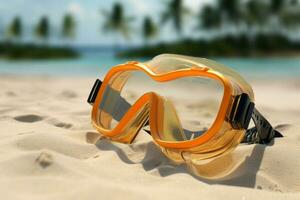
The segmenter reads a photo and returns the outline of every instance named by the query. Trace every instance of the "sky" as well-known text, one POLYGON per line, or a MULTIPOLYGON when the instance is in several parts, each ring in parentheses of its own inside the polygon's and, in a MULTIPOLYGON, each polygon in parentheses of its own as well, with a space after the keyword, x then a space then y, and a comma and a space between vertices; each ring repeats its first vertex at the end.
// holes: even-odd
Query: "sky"
MULTIPOLYGON (((42 16, 46 16, 50 19, 50 23, 53 31, 51 42, 56 43, 61 43, 60 34, 59 34, 63 16, 67 13, 71 13, 75 16, 77 26, 76 33, 76 37, 74 40, 74 45, 113 45, 116 41, 116 37, 112 34, 104 32, 102 28, 105 17, 101 14, 103 10, 111 10, 112 6, 115 2, 119 2, 123 4, 125 8, 125 12, 127 16, 135 16, 135 19, 132 24, 132 32, 131 39, 127 41, 118 38, 119 42, 126 44, 138 44, 142 42, 141 31, 141 22, 145 16, 150 16, 158 24, 160 15, 166 8, 168 0, 84 0, 0 0, 0 29, 3 33, 5 29, 15 16, 21 16, 24 26, 25 26, 24 41, 29 41, 33 40, 32 31, 34 27, 42 16)), ((176 39, 177 36, 170 23, 160 30, 160 36, 156 41, 168 41, 176 39)), ((206 3, 212 2, 212 0, 185 0, 184 4, 195 14, 199 11, 201 6, 206 3)), ((191 30, 195 30, 196 21, 194 16, 184 21, 186 29, 184 34, 199 36, 201 34, 191 30)))

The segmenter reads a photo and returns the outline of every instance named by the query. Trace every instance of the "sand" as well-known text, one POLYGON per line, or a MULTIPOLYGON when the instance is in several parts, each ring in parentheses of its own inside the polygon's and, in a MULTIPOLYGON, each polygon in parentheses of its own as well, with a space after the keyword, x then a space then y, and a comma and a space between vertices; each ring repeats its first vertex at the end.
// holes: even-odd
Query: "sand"
POLYGON ((277 139, 271 146, 257 145, 240 145, 236 151, 249 150, 252 154, 234 173, 231 179, 219 181, 208 181, 194 176, 189 173, 184 165, 177 166, 172 164, 156 147, 152 142, 150 136, 141 131, 135 142, 130 145, 119 144, 103 139, 99 141, 99 136, 90 124, 90 106, 86 103, 86 99, 95 78, 65 78, 0 76, 0 83, 0 186, 1 199, 26 199, 30 200, 41 199, 73 199, 203 199, 300 199, 300 80, 251 80, 256 96, 257 106, 274 125, 284 134, 285 138, 277 139))

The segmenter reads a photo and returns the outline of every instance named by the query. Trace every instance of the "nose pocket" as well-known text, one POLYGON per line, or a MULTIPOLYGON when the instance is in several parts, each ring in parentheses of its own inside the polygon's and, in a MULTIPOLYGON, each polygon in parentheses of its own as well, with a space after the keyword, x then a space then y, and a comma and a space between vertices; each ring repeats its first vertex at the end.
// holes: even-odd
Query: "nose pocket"
POLYGON ((167 141, 183 141, 187 140, 186 136, 185 135, 181 124, 179 119, 175 108, 171 100, 168 100, 168 99, 161 96, 157 95, 157 115, 161 115, 157 117, 157 119, 159 136, 161 137, 160 139, 167 141))
MULTIPOLYGON (((126 123, 126 125, 122 131, 123 133, 112 138, 112 140, 116 140, 120 142, 127 143, 132 143, 141 129, 147 124, 149 117, 149 103, 144 104, 142 103, 141 105, 135 113, 133 117, 126 123)), ((143 97, 140 98, 139 101, 143 101, 143 97)), ((148 98, 144 96, 144 100, 148 98)))

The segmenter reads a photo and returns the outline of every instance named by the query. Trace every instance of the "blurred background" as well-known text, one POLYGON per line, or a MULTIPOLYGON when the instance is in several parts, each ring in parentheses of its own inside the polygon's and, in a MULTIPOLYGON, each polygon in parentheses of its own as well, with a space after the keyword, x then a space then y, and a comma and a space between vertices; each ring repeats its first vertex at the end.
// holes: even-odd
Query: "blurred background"
POLYGON ((54 0, 50 1, 42 0, 0 0, 0 74, 42 75, 71 76, 93 76, 102 75, 112 66, 128 60, 144 61, 156 55, 163 53, 172 53, 211 58, 234 68, 245 76, 252 77, 293 77, 300 78, 300 1, 296 0, 154 0, 150 1, 142 0, 108 0, 104 1, 86 0, 54 0))

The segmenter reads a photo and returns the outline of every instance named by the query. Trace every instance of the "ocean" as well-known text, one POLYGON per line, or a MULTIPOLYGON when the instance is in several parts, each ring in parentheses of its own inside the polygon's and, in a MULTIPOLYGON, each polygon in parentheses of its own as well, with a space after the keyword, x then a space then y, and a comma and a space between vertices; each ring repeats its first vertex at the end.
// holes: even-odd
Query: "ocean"
MULTIPOLYGON (((20 61, 0 60, 0 75, 37 75, 60 76, 93 76, 95 77, 102 76, 113 66, 127 61, 132 59, 120 58, 116 57, 113 51, 109 50, 98 49, 80 49, 81 57, 77 59, 55 60, 28 60, 20 61)), ((242 75, 242 76, 250 78, 292 78, 300 78, 300 58, 294 57, 296 58, 210 58, 222 63, 234 69, 242 75)), ((139 59, 134 59, 138 61, 146 61, 144 57, 139 59)))

